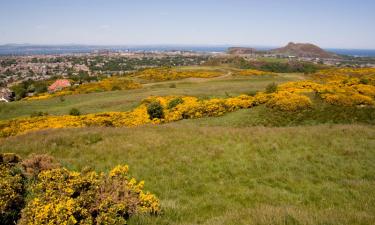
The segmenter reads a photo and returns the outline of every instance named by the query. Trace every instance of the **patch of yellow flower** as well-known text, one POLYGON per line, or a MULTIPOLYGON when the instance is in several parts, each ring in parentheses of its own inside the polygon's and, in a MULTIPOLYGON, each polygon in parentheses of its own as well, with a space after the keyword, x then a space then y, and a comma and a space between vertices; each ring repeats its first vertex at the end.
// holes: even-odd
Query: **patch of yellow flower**
POLYGON ((375 84, 375 68, 330 68, 332 69, 327 69, 318 71, 318 72, 313 75, 314 79, 328 81, 334 81, 334 80, 338 81, 343 80, 349 78, 360 78, 369 79, 369 82, 375 84))
POLYGON ((240 71, 239 71, 235 73, 235 75, 246 76, 260 76, 269 75, 273 75, 273 76, 277 74, 272 72, 268 72, 252 69, 245 69, 240 71))
POLYGON ((313 92, 317 90, 321 87, 321 84, 315 82, 313 81, 305 80, 303 81, 287 82, 279 85, 278 88, 279 90, 294 93, 313 92))
POLYGON ((192 70, 180 70, 172 68, 162 67, 158 68, 152 68, 143 70, 136 73, 135 75, 140 78, 148 80, 160 81, 175 80, 186 78, 210 78, 217 77, 223 75, 223 72, 219 70, 196 69, 192 70))
POLYGON ((99 174, 93 171, 87 171, 82 173, 70 171, 64 168, 60 168, 43 171, 38 175, 36 183, 31 188, 31 192, 33 197, 26 205, 22 212, 19 224, 23 225, 44 224, 126 224, 127 218, 137 213, 156 214, 160 212, 160 205, 159 201, 153 194, 143 191, 144 185, 144 181, 137 182, 135 178, 131 178, 128 173, 128 165, 114 167, 107 175, 103 173, 99 174))
POLYGON ((19 205, 22 205, 23 201, 23 194, 24 190, 23 179, 22 174, 19 173, 12 169, 12 167, 8 165, 2 163, 2 159, 0 159, 0 216, 2 222, 6 223, 4 218, 8 217, 12 217, 12 211, 16 211, 20 209, 19 205))
POLYGON ((339 69, 322 70, 312 76, 316 81, 310 80, 305 81, 289 82, 279 85, 279 90, 293 93, 306 92, 315 92, 325 101, 330 104, 345 106, 368 105, 375 105, 375 68, 360 68, 356 69, 352 68, 341 68, 339 69))
POLYGON ((142 87, 142 85, 131 80, 116 77, 107 78, 102 80, 98 82, 86 83, 81 85, 69 87, 57 92, 53 93, 45 93, 25 98, 25 100, 36 100, 45 99, 53 97, 71 95, 82 94, 96 92, 100 92, 118 90, 122 90, 137 89, 142 87))
POLYGON ((312 105, 311 99, 306 96, 297 94, 285 91, 280 91, 272 94, 270 99, 266 104, 268 107, 284 111, 294 111, 306 109, 310 108, 312 105))

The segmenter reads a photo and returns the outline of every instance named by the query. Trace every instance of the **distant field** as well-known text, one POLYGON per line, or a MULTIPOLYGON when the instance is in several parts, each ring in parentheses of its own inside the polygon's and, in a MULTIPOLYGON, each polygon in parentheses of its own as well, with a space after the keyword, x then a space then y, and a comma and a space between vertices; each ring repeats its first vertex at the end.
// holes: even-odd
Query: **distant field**
POLYGON ((254 77, 235 77, 229 76, 221 78, 191 78, 175 81, 169 81, 145 84, 143 89, 85 94, 69 96, 64 96, 65 101, 61 101, 59 97, 43 100, 22 101, 7 103, 0 103, 0 119, 8 119, 30 115, 34 112, 46 112, 53 115, 57 115, 68 114, 71 108, 77 108, 84 114, 88 113, 112 111, 125 111, 135 107, 143 99, 151 95, 189 95, 201 97, 223 97, 227 94, 232 95, 237 95, 254 91, 263 90, 269 83, 274 82, 279 83, 294 80, 304 79, 304 76, 300 74, 281 74, 275 77, 270 76, 254 77), (170 88, 170 84, 176 84, 176 88, 170 88))

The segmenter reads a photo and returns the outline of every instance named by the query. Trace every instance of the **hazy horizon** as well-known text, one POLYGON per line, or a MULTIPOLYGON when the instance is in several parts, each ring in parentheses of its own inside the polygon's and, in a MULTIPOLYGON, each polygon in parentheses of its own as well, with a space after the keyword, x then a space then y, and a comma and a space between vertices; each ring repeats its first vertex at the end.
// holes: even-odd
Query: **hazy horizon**
POLYGON ((352 0, 340 1, 336 0, 328 1, 319 0, 315 1, 305 1, 289 0, 281 2, 268 0, 264 1, 246 0, 229 1, 217 0, 178 2, 169 0, 153 1, 142 0, 137 2, 112 0, 108 1, 92 0, 76 0, 58 1, 38 0, 34 1, 16 0, 6 2, 0 2, 0 45, 12 43, 19 44, 25 43, 35 45, 69 45, 144 46, 166 45, 203 46, 264 46, 271 47, 285 46, 288 42, 307 43, 312 43, 326 49, 375 49, 375 31, 371 28, 375 19, 375 2, 367 0, 357 1, 352 0))

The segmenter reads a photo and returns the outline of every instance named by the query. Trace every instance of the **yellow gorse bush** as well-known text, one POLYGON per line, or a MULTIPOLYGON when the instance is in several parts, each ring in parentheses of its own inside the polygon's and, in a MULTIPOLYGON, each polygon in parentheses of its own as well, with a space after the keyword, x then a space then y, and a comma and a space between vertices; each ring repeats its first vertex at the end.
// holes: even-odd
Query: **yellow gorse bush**
POLYGON ((375 68, 341 68, 339 69, 322 70, 312 76, 316 81, 310 80, 305 81, 289 82, 279 85, 279 90, 293 93, 304 92, 315 92, 326 102, 330 104, 345 106, 368 105, 374 105, 375 103, 374 99, 375 95, 375 68))
POLYGON ((82 94, 96 92, 100 92, 116 90, 122 90, 137 89, 142 87, 142 85, 131 80, 116 77, 107 78, 102 80, 98 82, 88 83, 77 86, 73 86, 54 93, 46 93, 35 96, 25 98, 25 100, 30 100, 45 99, 53 97, 71 95, 82 94))
MULTIPOLYGON (((100 224, 116 225, 119 224, 126 224, 128 218, 136 214, 146 214, 155 215, 161 212, 160 203, 156 196, 148 192, 144 192, 144 181, 139 182, 134 178, 129 175, 129 169, 127 165, 119 165, 112 169, 108 174, 95 172, 90 170, 85 170, 82 172, 76 172, 60 167, 54 167, 56 168, 34 165, 40 169, 39 172, 31 176, 24 170, 24 166, 30 163, 32 159, 40 159, 40 157, 32 156, 32 158, 22 161, 17 155, 10 153, 2 153, 0 159, 0 224, 11 224, 30 225, 65 224, 63 225, 80 224, 85 224, 89 225, 100 224)), ((54 159, 48 156, 43 155, 44 159, 54 159)))
POLYGON ((172 80, 176 80, 180 79, 193 77, 194 78, 208 78, 217 77, 223 75, 222 71, 216 70, 207 70, 203 69, 189 70, 181 70, 170 68, 164 67, 160 67, 162 68, 152 68, 143 70, 136 73, 135 75, 140 78, 148 80, 161 81, 172 80))
POLYGON ((251 69, 246 69, 239 71, 235 73, 235 75, 246 76, 259 76, 270 75, 274 75, 272 76, 276 75, 276 73, 263 71, 259 70, 251 69))
POLYGON ((270 99, 266 104, 268 107, 284 111, 294 111, 306 109, 310 108, 312 105, 311 99, 306 96, 293 93, 284 91, 280 91, 272 94, 270 99))
POLYGON ((11 154, 0 154, 0 224, 12 224, 18 217, 19 212, 22 208, 24 202, 23 197, 25 190, 24 184, 25 182, 25 178, 16 167, 14 164, 18 162, 19 158, 17 155, 11 154))
POLYGON ((31 194, 33 197, 26 205, 21 214, 20 225, 47 224, 126 224, 126 219, 132 215, 141 213, 156 214, 160 212, 160 204, 158 199, 152 194, 143 191, 144 185, 144 181, 138 182, 128 174, 128 166, 116 166, 108 175, 103 173, 99 174, 93 171, 77 172, 73 172, 63 168, 47 170, 40 173, 35 184, 31 188, 31 194))
POLYGON ((355 93, 349 94, 339 93, 335 94, 331 94, 327 93, 329 94, 322 94, 321 97, 324 100, 328 103, 332 104, 333 105, 349 106, 362 105, 374 105, 374 101, 371 97, 355 93))
POLYGON ((375 68, 330 68, 332 69, 327 69, 318 71, 317 73, 313 75, 315 79, 322 80, 330 81, 334 80, 338 80, 338 81, 346 79, 355 77, 356 78, 362 78, 369 79, 370 82, 375 82, 375 68))

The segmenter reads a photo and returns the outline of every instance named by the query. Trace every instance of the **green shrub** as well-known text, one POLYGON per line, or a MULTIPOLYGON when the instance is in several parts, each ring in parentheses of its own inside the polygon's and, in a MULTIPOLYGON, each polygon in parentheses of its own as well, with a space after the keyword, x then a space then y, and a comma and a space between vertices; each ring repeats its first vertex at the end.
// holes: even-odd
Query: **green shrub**
POLYGON ((159 119, 164 118, 163 106, 159 103, 161 102, 153 101, 155 102, 151 102, 147 107, 147 111, 151 120, 157 118, 159 119))
POLYGON ((81 114, 81 113, 77 108, 73 108, 69 111, 69 115, 76 116, 82 115, 81 114))
POLYGON ((273 83, 268 84, 266 87, 266 93, 272 93, 276 92, 278 87, 276 83, 273 82, 273 83))
POLYGON ((366 85, 370 83, 369 79, 365 78, 361 78, 360 81, 361 84, 366 84, 366 85))
POLYGON ((178 105, 183 103, 185 101, 181 98, 179 97, 177 98, 176 98, 172 100, 168 103, 168 109, 171 109, 177 106, 178 105))

